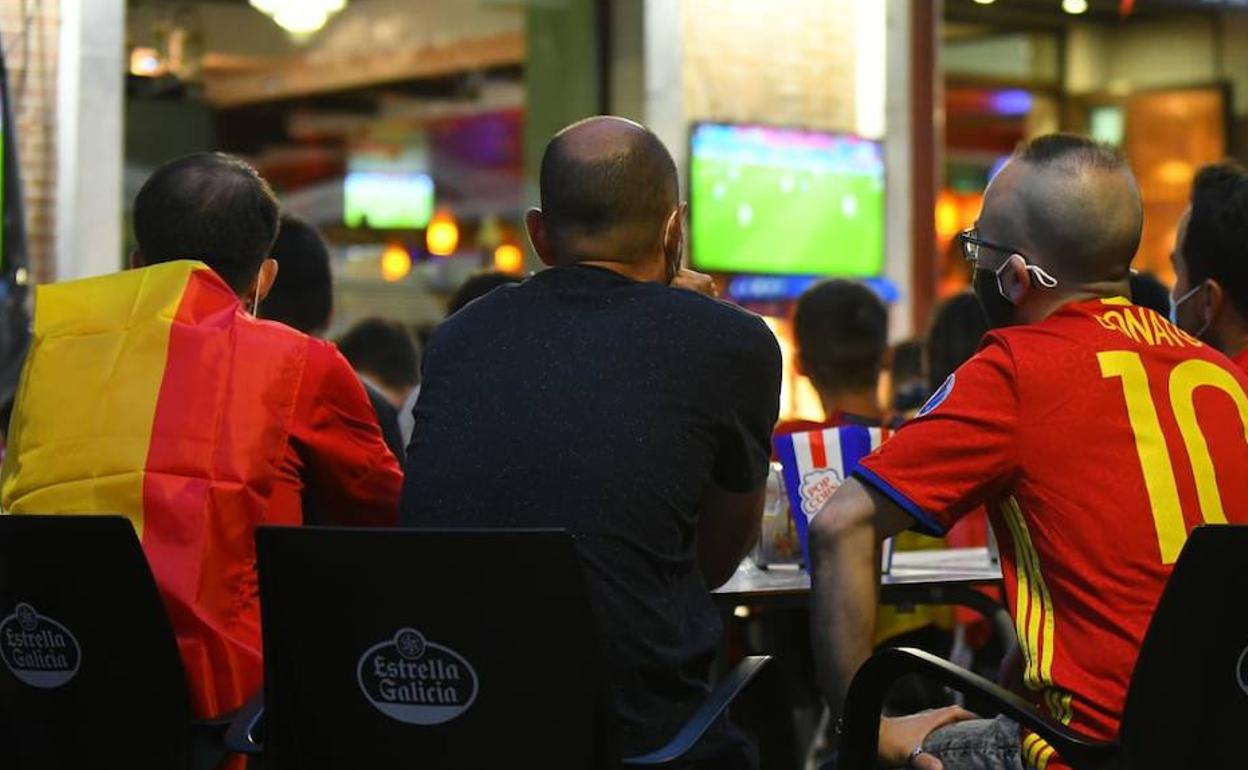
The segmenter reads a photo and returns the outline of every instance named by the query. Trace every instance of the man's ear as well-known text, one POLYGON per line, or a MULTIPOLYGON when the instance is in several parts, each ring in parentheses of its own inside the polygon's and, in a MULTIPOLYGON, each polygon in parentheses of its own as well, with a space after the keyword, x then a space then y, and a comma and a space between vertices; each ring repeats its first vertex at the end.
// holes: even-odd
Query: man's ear
POLYGON ((146 266, 145 260, 140 250, 136 248, 130 253, 128 261, 130 269, 134 269, 141 268, 146 266))
POLYGON ((279 263, 274 259, 270 258, 266 258, 262 264, 257 276, 257 280, 255 290, 258 295, 258 299, 263 300, 269 293, 276 279, 279 269, 279 263))
POLYGON ((803 359, 801 349, 795 345, 793 350, 792 363, 794 371, 798 376, 809 377, 803 359))
POLYGON ((1227 299, 1225 291, 1216 280, 1210 278, 1205 281, 1205 291, 1196 295, 1201 298, 1201 302, 1197 309, 1202 322, 1208 325, 1212 324, 1221 312, 1227 299))
POLYGON ((688 208, 687 203, 681 202, 670 214, 665 224, 663 234, 663 250, 669 259, 675 259, 677 255, 683 256, 685 232, 685 224, 688 208))
POLYGON ((1011 254, 1010 256, 997 273, 1000 288, 1004 296, 1015 305, 1019 305, 1032 289, 1030 273, 1027 269, 1025 258, 1017 254, 1011 254))
POLYGON ((551 249, 543 213, 540 208, 533 207, 527 210, 525 214, 525 222, 530 241, 537 255, 543 264, 553 267, 556 263, 554 254, 551 249))

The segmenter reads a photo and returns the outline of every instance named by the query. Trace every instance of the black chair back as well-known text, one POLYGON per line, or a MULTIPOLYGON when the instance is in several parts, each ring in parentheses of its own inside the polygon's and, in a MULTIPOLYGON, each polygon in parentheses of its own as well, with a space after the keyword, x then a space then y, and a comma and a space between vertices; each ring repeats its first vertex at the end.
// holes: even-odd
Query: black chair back
POLYGON ((560 531, 448 531, 302 528, 261 528, 257 534, 266 670, 265 765, 273 770, 341 770, 364 767, 596 767, 610 754, 595 626, 571 535, 560 531))
POLYGON ((118 768, 162 770, 187 767, 190 759, 190 719, 184 672, 168 618, 132 525, 120 516, 0 516, 0 765, 7 769, 118 768))
POLYGON ((1248 526, 1201 526, 1194 531, 1185 546, 1160 601, 1143 644, 1132 679, 1120 731, 1127 769, 1136 770, 1188 767, 1227 767, 1248 765, 1244 737, 1248 724, 1248 594, 1248 526))

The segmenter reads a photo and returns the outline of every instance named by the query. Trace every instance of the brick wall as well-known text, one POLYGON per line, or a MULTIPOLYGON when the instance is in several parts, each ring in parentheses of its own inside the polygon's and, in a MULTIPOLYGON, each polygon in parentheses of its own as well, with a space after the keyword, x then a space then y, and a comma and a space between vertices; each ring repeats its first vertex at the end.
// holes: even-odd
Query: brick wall
POLYGON ((683 35, 684 110, 689 120, 725 120, 811 127, 852 132, 855 126, 855 76, 854 3, 850 0, 772 0, 764 4, 753 0, 687 0, 682 3, 683 35))
POLYGON ((8 73, 12 112, 16 126, 19 161, 22 180, 32 280, 38 282, 53 281, 55 272, 54 239, 56 143, 56 87, 59 17, 59 0, 4 0, 0 5, 0 31, 8 73))

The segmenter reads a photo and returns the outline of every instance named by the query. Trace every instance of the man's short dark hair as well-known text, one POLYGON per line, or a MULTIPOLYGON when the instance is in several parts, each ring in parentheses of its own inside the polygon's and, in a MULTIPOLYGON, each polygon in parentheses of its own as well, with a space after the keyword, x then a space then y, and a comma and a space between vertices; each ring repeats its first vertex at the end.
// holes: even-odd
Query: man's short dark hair
POLYGON ((261 315, 265 318, 283 323, 305 333, 323 332, 329 326, 333 305, 333 292, 329 250, 319 231, 311 224, 290 214, 282 214, 280 228, 270 254, 279 263, 279 270, 270 291, 261 304, 261 315))
POLYGON ((1034 165, 1044 166, 1055 163, 1070 163, 1089 168, 1099 168, 1107 170, 1119 170, 1127 167, 1127 161, 1121 152, 1113 147, 1080 134, 1059 132, 1040 136, 1021 144, 1015 154, 1017 158, 1034 165))
POLYGON ((182 259, 200 259, 218 273, 237 294, 242 295, 249 289, 274 242, 278 227, 278 203, 272 189, 253 167, 240 159, 220 153, 196 153, 169 162, 159 167, 147 180, 136 197, 133 213, 134 231, 143 263, 153 264, 182 259))
POLYGON ((1064 179, 1058 184, 1032 183, 1020 192, 1026 207, 1026 236, 1044 252, 1035 256, 1046 257, 1058 280, 1091 281, 1117 280, 1125 278, 1140 242, 1143 216, 1142 203, 1127 160, 1117 149, 1084 136, 1070 133, 1055 133, 1038 137, 1019 146, 1013 158, 1039 169, 1060 171, 1064 179))
POLYGON ((495 270, 477 272, 471 276, 461 285, 448 302, 447 311, 447 318, 455 314, 465 306, 475 300, 504 285, 519 283, 523 280, 515 275, 495 270))
MULTIPOLYGON (((540 172, 541 206, 547 230, 556 251, 561 252, 568 237, 601 236, 613 230, 628 234, 623 252, 640 252, 643 247, 638 238, 653 237, 679 201, 679 184, 675 163, 665 146, 652 132, 643 128, 620 136, 613 146, 587 153, 573 149, 569 137, 581 124, 575 124, 556 135, 548 144, 543 155, 540 172)), ((616 255, 622 262, 641 255, 637 253, 621 253, 616 255)))
POLYGON ((1207 279, 1215 279, 1229 296, 1236 310, 1248 318, 1248 173, 1242 165, 1228 161, 1203 167, 1196 176, 1192 191, 1190 217, 1182 250, 1182 255, 1188 270, 1190 284, 1194 286, 1207 279))
POLYGON ((338 347, 343 355, 357 372, 373 379, 379 384, 389 388, 400 389, 413 387, 420 383, 419 355, 412 336, 405 326, 399 322, 380 318, 368 318, 355 323, 338 341, 338 347))
POLYGON ((842 392, 876 387, 887 348, 888 312, 884 302, 868 287, 858 282, 835 279, 821 282, 807 289, 798 300, 794 315, 794 333, 803 366, 817 388, 842 392))
POLYGON ((1166 318, 1169 313, 1170 290, 1152 274, 1147 272, 1140 272, 1130 275, 1131 299, 1135 305, 1151 309, 1166 318))

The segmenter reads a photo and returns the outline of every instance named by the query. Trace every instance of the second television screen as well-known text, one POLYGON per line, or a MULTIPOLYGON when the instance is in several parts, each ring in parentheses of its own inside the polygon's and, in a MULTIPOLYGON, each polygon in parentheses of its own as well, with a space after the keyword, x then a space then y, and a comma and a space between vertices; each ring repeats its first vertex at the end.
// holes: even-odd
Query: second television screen
POLYGON ((884 254, 884 164, 880 144, 852 136, 805 130, 759 126, 703 123, 695 126, 691 141, 690 191, 693 265, 698 269, 719 272, 867 277, 882 273, 884 254))

